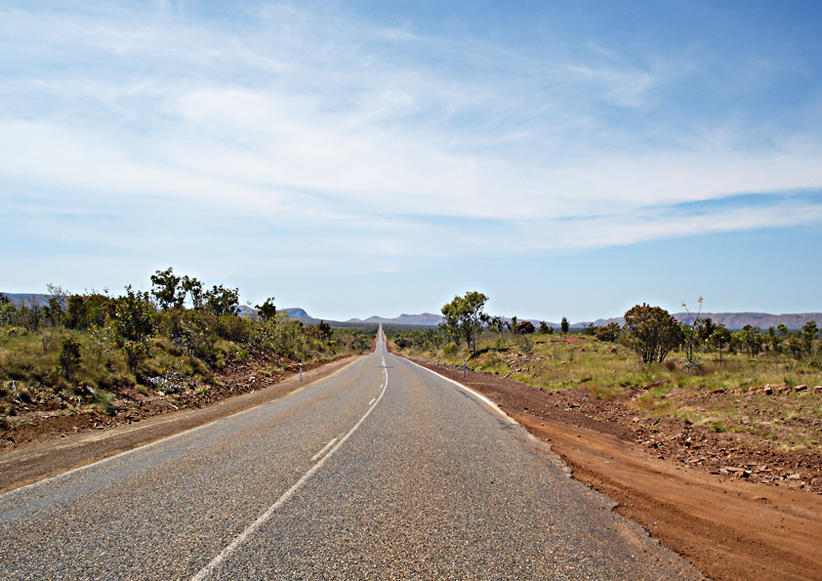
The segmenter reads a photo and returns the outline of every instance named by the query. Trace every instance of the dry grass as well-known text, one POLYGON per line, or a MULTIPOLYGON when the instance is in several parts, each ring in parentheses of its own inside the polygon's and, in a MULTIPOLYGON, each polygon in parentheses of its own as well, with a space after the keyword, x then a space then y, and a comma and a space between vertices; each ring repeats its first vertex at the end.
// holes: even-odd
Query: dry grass
POLYGON ((783 449, 822 449, 822 394, 813 393, 814 386, 822 384, 822 372, 813 360, 797 360, 788 354, 770 353, 751 359, 747 355, 723 353, 721 364, 716 353, 704 353, 699 371, 686 373, 683 369, 681 353, 673 352, 663 364, 642 364, 633 351, 621 345, 600 342, 590 336, 534 335, 527 341, 504 334, 483 336, 479 342, 477 355, 472 357, 465 348, 440 350, 436 353, 419 354, 447 363, 460 364, 467 358, 469 369, 501 375, 542 389, 578 389, 587 396, 607 402, 618 400, 646 417, 667 418, 706 428, 711 431, 743 433, 757 439, 771 440, 783 449), (766 384, 808 385, 808 390, 765 395, 757 390, 766 384))

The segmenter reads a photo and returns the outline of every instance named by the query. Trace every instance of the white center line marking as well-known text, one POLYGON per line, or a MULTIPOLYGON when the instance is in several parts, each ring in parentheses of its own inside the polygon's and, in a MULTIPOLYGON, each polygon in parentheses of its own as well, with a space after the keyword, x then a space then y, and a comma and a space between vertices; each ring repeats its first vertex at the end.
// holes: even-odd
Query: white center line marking
POLYGON ((369 405, 369 406, 373 404, 376 398, 375 398, 371 400, 368 405, 369 405))
POLYGON ((345 436, 331 448, 328 454, 324 456, 273 504, 226 547, 207 565, 191 578, 191 581, 202 581, 212 573, 221 563, 238 549, 240 545, 269 520, 277 510, 291 498, 324 464, 354 433, 364 422, 385 394, 388 383, 386 374, 381 393, 373 404, 345 436))
MULTIPOLYGON (((335 437, 330 441, 316 454, 311 458, 311 461, 315 461, 320 457, 337 442, 338 439, 335 437)), ((373 399, 372 402, 373 404, 373 399)))

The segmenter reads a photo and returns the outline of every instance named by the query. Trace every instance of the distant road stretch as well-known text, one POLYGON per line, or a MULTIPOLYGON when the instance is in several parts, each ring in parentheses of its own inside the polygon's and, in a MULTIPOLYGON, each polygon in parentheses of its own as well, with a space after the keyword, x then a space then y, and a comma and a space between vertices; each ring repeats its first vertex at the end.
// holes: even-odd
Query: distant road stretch
POLYGON ((686 580, 703 578, 693 568, 649 538, 641 528, 611 512, 612 502, 568 477, 562 464, 546 448, 476 395, 447 380, 386 352, 382 336, 375 353, 314 384, 258 407, 74 471, 0 495, 0 580, 128 580, 419 579, 686 580))

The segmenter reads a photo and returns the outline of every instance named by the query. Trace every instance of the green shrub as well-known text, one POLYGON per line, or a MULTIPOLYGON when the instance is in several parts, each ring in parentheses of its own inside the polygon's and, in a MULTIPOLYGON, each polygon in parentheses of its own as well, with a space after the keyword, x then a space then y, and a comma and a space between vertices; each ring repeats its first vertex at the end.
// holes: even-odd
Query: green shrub
POLYGON ((72 380, 79 365, 81 360, 80 343, 72 337, 68 337, 63 340, 60 353, 58 359, 58 363, 62 372, 62 376, 68 381, 72 380))
POLYGON ((124 344, 122 349, 127 366, 133 372, 135 372, 140 363, 150 356, 148 349, 144 344, 133 341, 128 341, 124 344))
POLYGON ((104 413, 108 415, 113 415, 114 409, 115 396, 111 393, 104 390, 100 389, 95 391, 92 395, 91 401, 95 405, 104 413))

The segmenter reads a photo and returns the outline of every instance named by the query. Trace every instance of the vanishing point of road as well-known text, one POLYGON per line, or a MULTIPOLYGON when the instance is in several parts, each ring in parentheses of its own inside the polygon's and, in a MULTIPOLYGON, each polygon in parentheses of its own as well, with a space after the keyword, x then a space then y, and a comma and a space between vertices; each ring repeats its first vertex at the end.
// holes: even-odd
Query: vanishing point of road
POLYGON ((108 459, 0 495, 0 580, 294 580, 423 579, 681 580, 702 579, 698 571, 653 540, 638 525, 612 512, 613 502, 572 479, 563 464, 548 449, 478 395, 386 351, 381 331, 376 351, 330 376, 268 403, 108 459))

